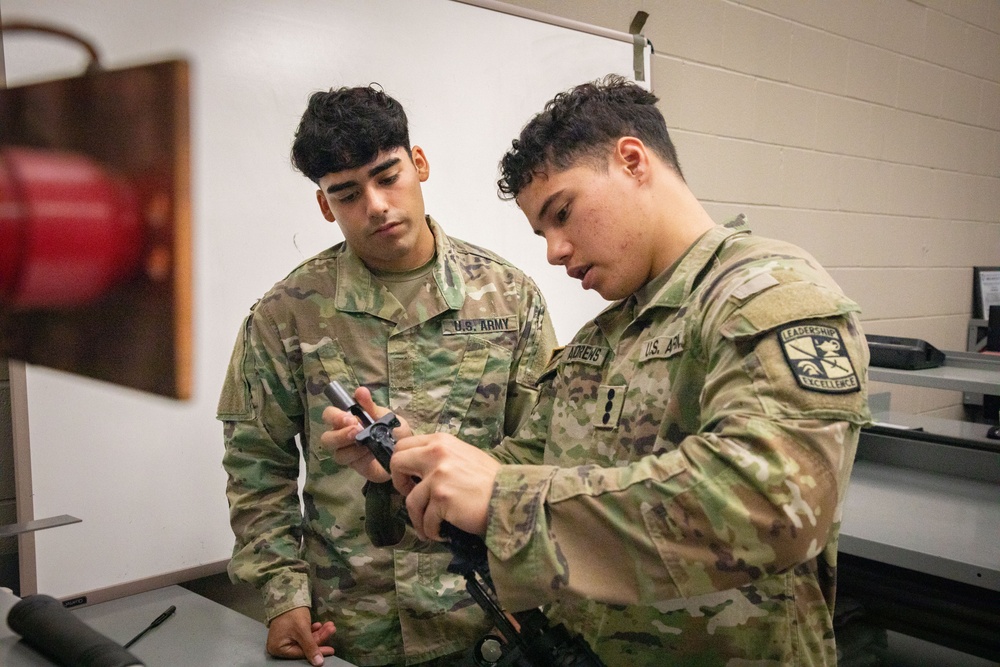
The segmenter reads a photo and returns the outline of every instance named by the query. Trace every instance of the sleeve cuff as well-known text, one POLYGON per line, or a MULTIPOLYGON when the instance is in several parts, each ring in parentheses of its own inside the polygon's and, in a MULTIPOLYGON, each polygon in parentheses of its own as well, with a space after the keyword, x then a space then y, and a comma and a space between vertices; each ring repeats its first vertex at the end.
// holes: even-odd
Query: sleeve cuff
POLYGON ((490 571, 499 596, 506 608, 516 611, 536 607, 545 602, 546 583, 553 573, 546 557, 549 541, 549 526, 544 507, 550 485, 559 468, 552 466, 524 465, 503 465, 497 475, 491 500, 485 541, 490 553, 490 571))
POLYGON ((268 580, 261 589, 267 625, 276 617, 294 608, 303 607, 311 608, 311 596, 308 576, 303 573, 288 573, 277 575, 268 580))
POLYGON ((551 481, 558 469, 553 466, 503 465, 497 474, 490 503, 486 537, 486 543, 492 553, 501 560, 510 559, 525 547, 537 531, 539 518, 551 481))

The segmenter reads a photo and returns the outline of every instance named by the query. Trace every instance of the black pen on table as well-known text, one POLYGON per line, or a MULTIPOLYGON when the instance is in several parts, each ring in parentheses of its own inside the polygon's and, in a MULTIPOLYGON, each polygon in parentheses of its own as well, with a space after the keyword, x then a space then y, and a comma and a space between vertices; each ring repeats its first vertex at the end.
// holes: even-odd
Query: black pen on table
POLYGON ((172 605, 160 615, 148 626, 137 635, 125 644, 124 643, 123 648, 128 648, 132 645, 148 632, 161 624, 177 611, 175 606, 172 605))

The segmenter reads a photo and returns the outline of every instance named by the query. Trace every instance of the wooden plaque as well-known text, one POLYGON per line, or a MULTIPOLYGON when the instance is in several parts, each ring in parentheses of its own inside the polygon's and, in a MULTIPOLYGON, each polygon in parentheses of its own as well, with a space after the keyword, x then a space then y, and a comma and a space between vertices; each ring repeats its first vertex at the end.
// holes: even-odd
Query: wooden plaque
POLYGON ((138 195, 143 228, 141 256, 135 270, 93 301, 78 306, 31 307, 0 301, 0 355, 166 396, 189 399, 192 389, 192 285, 191 280, 189 87, 188 65, 182 61, 168 61, 0 90, 0 147, 39 149, 85 156, 127 184, 138 195))

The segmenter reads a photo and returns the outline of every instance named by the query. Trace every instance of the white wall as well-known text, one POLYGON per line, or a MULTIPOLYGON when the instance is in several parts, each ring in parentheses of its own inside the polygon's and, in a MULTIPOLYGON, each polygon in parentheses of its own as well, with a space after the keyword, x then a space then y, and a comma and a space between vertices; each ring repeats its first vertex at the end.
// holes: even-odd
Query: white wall
MULTIPOLYGON (((193 209, 195 252, 195 391, 191 403, 179 403, 40 368, 29 368, 28 396, 35 517, 72 513, 84 522, 36 534, 39 591, 65 596, 227 559, 232 545, 224 493, 221 427, 214 419, 215 405, 239 323, 255 299, 303 259, 340 240, 339 230, 320 217, 312 184, 289 167, 288 154, 294 129, 311 91, 377 81, 404 104, 411 118, 411 139, 427 151, 432 175, 424 190, 428 209, 453 235, 490 247, 528 270, 541 284, 563 341, 604 304, 545 262, 544 243, 534 237, 515 205, 498 201, 495 194, 496 162, 524 123, 557 91, 612 71, 631 75, 633 46, 444 0, 294 0, 141 1, 137 0, 0 0, 4 19, 35 17, 71 28, 97 43, 109 68, 184 55, 192 61, 193 209)), ((42 72, 78 72, 82 59, 74 48, 35 37, 13 36, 4 42, 10 84, 38 79, 42 72)))

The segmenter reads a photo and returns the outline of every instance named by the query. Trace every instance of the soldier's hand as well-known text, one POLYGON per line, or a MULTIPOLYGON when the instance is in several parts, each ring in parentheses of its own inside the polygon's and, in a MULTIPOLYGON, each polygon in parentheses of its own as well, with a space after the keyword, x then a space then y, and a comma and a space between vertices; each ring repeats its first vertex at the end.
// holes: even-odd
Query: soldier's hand
MULTIPOLYGON (((349 412, 341 410, 333 406, 328 406, 322 414, 323 421, 331 428, 321 435, 321 442, 331 451, 336 462, 341 465, 349 466, 365 478, 375 482, 385 482, 390 480, 390 476, 377 461, 369 450, 355 440, 356 435, 362 431, 362 427, 357 418, 349 412)), ((368 389, 360 386, 355 393, 355 399, 361 408, 376 420, 388 413, 388 409, 375 405, 368 389)), ((400 418, 401 426, 394 430, 394 436, 398 438, 410 435, 411 431, 404 419, 400 418)))
POLYGON ((397 442, 396 451, 392 458, 393 485, 406 497, 407 509, 416 532, 423 539, 441 540, 440 527, 442 521, 447 521, 456 527, 470 533, 481 536, 485 535, 489 502, 500 463, 487 453, 448 434, 437 433, 404 438, 397 442))
POLYGON ((334 625, 331 621, 311 623, 310 609, 306 607, 298 607, 275 617, 269 625, 266 649, 271 656, 288 659, 307 659, 309 663, 316 666, 323 665, 325 656, 331 656, 335 653, 332 647, 323 645, 335 631, 334 625))

